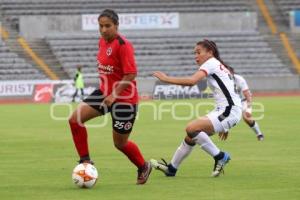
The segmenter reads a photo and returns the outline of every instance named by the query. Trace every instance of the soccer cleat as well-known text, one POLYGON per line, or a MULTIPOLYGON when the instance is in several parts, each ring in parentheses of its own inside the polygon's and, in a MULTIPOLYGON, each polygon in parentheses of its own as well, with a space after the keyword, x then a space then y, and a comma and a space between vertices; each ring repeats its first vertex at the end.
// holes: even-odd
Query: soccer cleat
POLYGON ((225 152, 224 153, 224 157, 222 159, 218 160, 215 161, 214 169, 211 176, 214 177, 218 177, 222 171, 224 174, 224 168, 225 166, 229 161, 231 159, 229 154, 225 152))
POLYGON ((145 162, 144 166, 142 168, 138 169, 138 173, 137 182, 136 184, 145 184, 147 181, 152 170, 152 168, 150 162, 145 162))
POLYGON ((262 134, 258 135, 257 136, 258 141, 263 141, 264 139, 264 135, 262 134))
POLYGON ((162 158, 163 163, 156 161, 158 160, 152 159, 150 161, 152 167, 163 172, 166 176, 173 177, 176 175, 177 169, 172 166, 171 164, 167 164, 167 162, 163 159, 162 158))

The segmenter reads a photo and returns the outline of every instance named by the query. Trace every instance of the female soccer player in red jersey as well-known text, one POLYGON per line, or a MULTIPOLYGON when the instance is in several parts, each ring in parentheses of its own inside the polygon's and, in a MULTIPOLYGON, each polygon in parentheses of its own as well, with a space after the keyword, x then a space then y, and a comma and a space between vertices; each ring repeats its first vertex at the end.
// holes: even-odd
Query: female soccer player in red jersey
POLYGON ((113 139, 115 147, 126 155, 129 159, 138 169, 137 184, 145 184, 151 172, 151 168, 150 163, 145 161, 141 152, 136 144, 128 139, 132 129, 137 111, 138 97, 135 78, 137 74, 137 69, 134 57, 134 50, 132 44, 122 36, 118 32, 119 19, 117 14, 112 10, 106 9, 98 16, 99 29, 102 37, 99 40, 99 49, 97 57, 98 66, 98 70, 100 77, 100 88, 96 90, 82 102, 70 117, 69 122, 75 146, 80 157, 80 163, 85 162, 91 162, 88 149, 87 132, 84 123, 89 120, 96 117, 101 116, 109 112, 111 112, 113 133, 113 139))

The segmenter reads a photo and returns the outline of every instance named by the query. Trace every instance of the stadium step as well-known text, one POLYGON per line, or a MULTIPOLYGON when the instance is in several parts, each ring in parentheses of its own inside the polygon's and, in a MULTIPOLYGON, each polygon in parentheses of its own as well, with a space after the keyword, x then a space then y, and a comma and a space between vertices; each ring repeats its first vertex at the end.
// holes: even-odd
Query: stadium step
MULTIPOLYGON (((259 31, 263 36, 268 43, 274 53, 275 53, 285 66, 287 66, 291 72, 295 72, 295 69, 292 67, 293 65, 287 55, 284 48, 283 49, 282 43, 278 34, 272 35, 269 28, 258 7, 256 3, 254 3, 253 2, 254 10, 257 12, 258 16, 257 20, 259 31)), ((272 18, 276 25, 278 32, 284 32, 288 29, 288 25, 287 23, 280 13, 280 12, 277 5, 273 1, 269 0, 265 0, 264 2, 269 11, 272 18)))
POLYGON ((280 37, 279 38, 276 34, 275 36, 270 35, 266 35, 265 37, 267 42, 268 42, 270 46, 276 54, 277 55, 280 60, 281 58, 282 63, 286 66, 293 72, 295 72, 295 68, 294 70, 293 65, 291 62, 291 61, 287 55, 286 51, 282 44, 280 37))
MULTIPOLYGON (((49 47, 49 46, 44 39, 37 39, 33 40, 27 40, 28 43, 32 49, 50 68, 59 78, 60 79, 69 79, 69 78, 68 74, 64 71, 59 62, 53 54, 49 47)), ((10 49, 13 52, 17 54, 27 62, 36 68, 42 73, 44 73, 40 68, 24 50, 20 46, 17 40, 20 36, 17 30, 17 27, 12 24, 4 19, 1 20, 1 24, 9 33, 9 38, 5 41, 7 45, 10 49)))
POLYGON ((43 59, 45 63, 49 66, 54 73, 56 73, 60 79, 68 79, 70 78, 61 66, 61 65, 54 55, 49 46, 44 39, 35 39, 33 40, 27 40, 34 52, 35 51, 39 56, 39 57, 43 59))

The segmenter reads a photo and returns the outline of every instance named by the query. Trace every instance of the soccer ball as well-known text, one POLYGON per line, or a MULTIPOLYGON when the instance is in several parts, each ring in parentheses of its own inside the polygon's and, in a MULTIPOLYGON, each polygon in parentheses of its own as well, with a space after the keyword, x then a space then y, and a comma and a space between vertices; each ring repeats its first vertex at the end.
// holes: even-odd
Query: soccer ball
POLYGON ((98 178, 98 173, 96 167, 89 163, 80 163, 82 164, 78 164, 74 169, 72 175, 72 179, 75 184, 76 185, 81 188, 90 188, 94 186, 98 178))

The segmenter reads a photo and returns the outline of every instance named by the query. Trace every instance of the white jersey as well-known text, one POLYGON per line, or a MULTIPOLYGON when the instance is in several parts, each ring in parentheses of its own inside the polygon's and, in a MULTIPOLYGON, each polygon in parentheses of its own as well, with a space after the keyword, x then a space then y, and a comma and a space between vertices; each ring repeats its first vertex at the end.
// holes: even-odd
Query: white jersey
POLYGON ((236 86, 236 90, 240 97, 242 101, 245 100, 245 97, 243 93, 244 91, 249 90, 248 84, 247 83, 245 79, 241 76, 237 74, 234 74, 234 78, 236 86))
POLYGON ((209 59, 204 63, 200 66, 199 70, 203 70, 207 75, 207 77, 208 85, 213 92, 214 98, 218 107, 223 108, 229 105, 235 105, 239 107, 241 107, 241 100, 238 95, 235 91, 234 81, 233 77, 229 71, 220 61, 213 57, 209 59))

